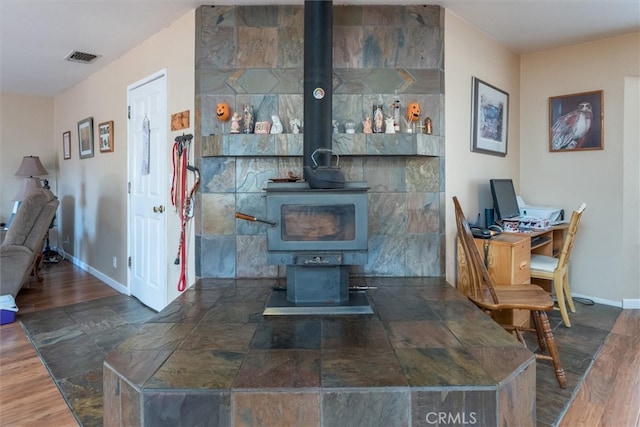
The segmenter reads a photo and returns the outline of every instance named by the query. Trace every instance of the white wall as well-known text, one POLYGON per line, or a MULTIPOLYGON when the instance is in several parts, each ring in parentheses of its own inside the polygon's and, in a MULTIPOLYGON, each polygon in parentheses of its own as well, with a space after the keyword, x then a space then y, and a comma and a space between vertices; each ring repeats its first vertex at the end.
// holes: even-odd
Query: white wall
MULTIPOLYGON (((167 164, 171 173, 171 149, 175 136, 183 133, 193 133, 195 87, 194 74, 195 11, 192 11, 84 81, 55 98, 55 134, 61 140, 63 132, 70 130, 72 135, 72 159, 63 161, 61 147, 56 151, 60 166, 58 195, 61 201, 60 237, 63 241, 68 237, 71 243, 65 248, 76 260, 102 279, 115 286, 127 287, 127 183, 128 179, 127 158, 127 86, 163 69, 167 69, 169 115, 186 110, 191 111, 191 128, 173 132, 168 129, 169 139, 166 143, 167 164), (114 120, 114 153, 101 153, 96 144, 94 157, 79 160, 77 146, 77 121, 93 116, 95 128, 100 122, 114 120), (113 256, 118 258, 117 268, 112 267, 113 256)), ((176 286, 180 268, 174 264, 179 239, 180 223, 177 213, 168 209, 168 258, 167 262, 169 302, 178 295, 176 286)), ((188 274, 190 286, 195 280, 192 260, 188 274)), ((191 232, 189 252, 193 253, 193 232, 191 232)), ((169 181, 166 190, 169 201, 170 185, 169 181)))
POLYGON ((573 294, 588 296, 602 302, 620 305, 623 299, 640 299, 640 283, 637 272, 624 271, 627 263, 638 265, 638 201, 624 199, 638 197, 638 123, 640 116, 636 102, 629 101, 628 106, 634 111, 625 111, 625 102, 633 90, 630 86, 625 97, 625 77, 640 75, 640 33, 636 33, 522 56, 521 99, 526 100, 521 106, 521 123, 520 190, 527 203, 563 207, 568 214, 582 202, 587 203, 572 255, 570 277, 573 294), (604 150, 552 153, 548 149, 548 97, 604 89, 604 150), (625 123, 625 119, 636 123, 625 123))
POLYGON ((445 14, 445 119, 445 165, 447 255, 446 276, 449 283, 456 284, 455 238, 456 234, 452 197, 457 196, 468 220, 475 221, 477 213, 482 212, 482 221, 484 221, 484 208, 491 208, 493 204, 491 198, 489 187, 489 178, 512 178, 516 187, 519 182, 519 171, 521 147, 520 136, 520 75, 519 56, 507 50, 454 14, 447 10, 445 14), (507 157, 502 157, 470 152, 472 81, 473 76, 501 89, 509 94, 509 121, 507 151, 507 157))
POLYGON ((53 98, 48 98, 2 93, 0 99, 0 222, 6 222, 12 210, 16 193, 19 189, 22 178, 14 175, 20 165, 23 157, 31 155, 39 157, 43 165, 49 174, 40 178, 49 179, 52 192, 56 192, 55 184, 57 169, 57 158, 56 149, 62 149, 62 135, 54 142, 53 119, 53 98), (56 141, 60 146, 54 148, 56 141))
POLYGON ((640 308, 640 122, 639 118, 640 106, 640 75, 631 77, 625 77, 624 112, 624 153, 623 168, 624 172, 623 193, 623 242, 622 246, 623 260, 622 283, 629 283, 628 294, 623 296, 623 307, 640 308))

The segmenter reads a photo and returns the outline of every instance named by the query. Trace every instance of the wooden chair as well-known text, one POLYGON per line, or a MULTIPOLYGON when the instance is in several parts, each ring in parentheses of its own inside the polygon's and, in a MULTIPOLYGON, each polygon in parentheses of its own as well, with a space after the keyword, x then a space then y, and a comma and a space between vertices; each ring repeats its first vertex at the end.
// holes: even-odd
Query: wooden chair
POLYGON ((569 282, 569 259, 573 246, 578 227, 582 214, 586 207, 586 203, 582 203, 578 209, 573 212, 560 254, 558 258, 550 256, 532 254, 530 265, 532 278, 544 279, 552 281, 560 312, 565 326, 571 327, 566 305, 568 304, 572 313, 575 313, 575 306, 571 294, 569 282))
MULTIPOLYGON (((490 277, 475 243, 468 223, 463 213, 457 198, 453 197, 456 221, 459 238, 469 272, 469 287, 466 295, 475 305, 491 316, 502 310, 523 309, 531 311, 533 322, 541 351, 548 351, 549 355, 536 354, 537 359, 552 360, 557 380, 561 388, 566 388, 566 377, 560 361, 555 341, 546 312, 553 309, 554 303, 550 295, 543 289, 535 285, 495 285, 490 277)), ((512 325, 501 325, 506 329, 514 334, 521 343, 526 344, 521 331, 530 329, 512 325)))

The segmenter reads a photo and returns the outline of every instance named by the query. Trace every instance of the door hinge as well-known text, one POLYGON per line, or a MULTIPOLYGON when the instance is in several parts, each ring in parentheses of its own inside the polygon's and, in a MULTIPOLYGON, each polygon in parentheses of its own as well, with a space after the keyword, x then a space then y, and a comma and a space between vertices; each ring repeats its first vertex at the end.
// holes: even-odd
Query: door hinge
POLYGON ((128 182, 127 185, 127 190, 128 194, 131 194, 131 182, 128 182))
POLYGON ((128 258, 127 265, 128 263, 128 268, 131 268, 132 266, 132 259, 130 255, 128 258))
POLYGON ((129 120, 131 117, 131 108, 129 105, 127 108, 127 116, 129 120))

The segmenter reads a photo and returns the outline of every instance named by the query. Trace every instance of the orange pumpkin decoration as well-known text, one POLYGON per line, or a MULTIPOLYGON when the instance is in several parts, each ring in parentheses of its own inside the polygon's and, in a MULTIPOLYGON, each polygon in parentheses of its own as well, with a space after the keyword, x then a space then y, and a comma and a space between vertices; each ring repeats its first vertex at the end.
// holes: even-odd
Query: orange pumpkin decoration
POLYGON ((217 117, 222 121, 228 121, 230 117, 230 109, 228 104, 226 103, 219 103, 217 104, 216 113, 217 117))
POLYGON ((407 111, 407 117, 410 122, 414 122, 418 120, 419 120, 421 112, 420 109, 420 105, 416 102, 412 102, 408 104, 407 111))

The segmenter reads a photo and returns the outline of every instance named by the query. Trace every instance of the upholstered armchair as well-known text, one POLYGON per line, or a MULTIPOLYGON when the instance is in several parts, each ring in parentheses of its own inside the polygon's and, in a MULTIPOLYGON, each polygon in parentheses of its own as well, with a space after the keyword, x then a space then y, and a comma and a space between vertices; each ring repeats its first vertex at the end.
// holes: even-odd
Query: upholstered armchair
POLYGON ((20 205, 0 247, 0 295, 11 295, 15 297, 34 269, 37 269, 43 247, 44 240, 55 215, 59 202, 50 190, 35 188, 29 192, 20 205))

